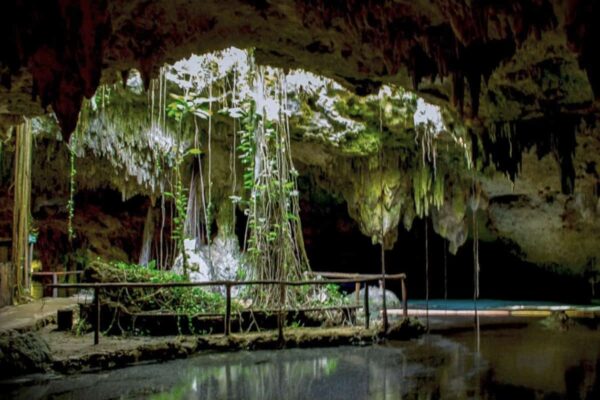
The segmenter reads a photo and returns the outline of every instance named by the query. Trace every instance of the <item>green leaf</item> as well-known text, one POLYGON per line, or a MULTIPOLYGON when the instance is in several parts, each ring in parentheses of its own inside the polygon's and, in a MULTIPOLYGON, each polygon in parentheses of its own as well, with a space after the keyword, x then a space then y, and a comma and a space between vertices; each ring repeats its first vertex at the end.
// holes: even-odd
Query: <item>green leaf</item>
POLYGON ((298 221, 299 219, 295 214, 291 213, 287 213, 286 216, 288 220, 293 221, 298 221))

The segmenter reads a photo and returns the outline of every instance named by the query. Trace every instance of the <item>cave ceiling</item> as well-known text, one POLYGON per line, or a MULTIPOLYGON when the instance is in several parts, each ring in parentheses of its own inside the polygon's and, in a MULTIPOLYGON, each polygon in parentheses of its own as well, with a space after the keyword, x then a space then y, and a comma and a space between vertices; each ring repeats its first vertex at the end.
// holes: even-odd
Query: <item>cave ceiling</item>
POLYGON ((0 54, 0 120, 5 124, 14 123, 21 116, 34 116, 53 110, 66 137, 74 130, 83 98, 92 96, 100 84, 121 79, 133 68, 139 70, 147 83, 164 63, 171 63, 195 53, 203 53, 232 46, 254 48, 257 62, 285 68, 302 68, 334 79, 359 94, 373 93, 383 84, 395 84, 417 91, 429 100, 452 108, 475 128, 507 121, 525 120, 566 114, 588 116, 597 114, 594 98, 600 95, 600 66, 594 44, 599 34, 596 22, 600 6, 591 0, 568 0, 478 1, 474 0, 382 1, 299 1, 287 0, 125 1, 71 0, 23 1, 13 0, 4 3, 0 19, 0 33, 3 39, 0 54))

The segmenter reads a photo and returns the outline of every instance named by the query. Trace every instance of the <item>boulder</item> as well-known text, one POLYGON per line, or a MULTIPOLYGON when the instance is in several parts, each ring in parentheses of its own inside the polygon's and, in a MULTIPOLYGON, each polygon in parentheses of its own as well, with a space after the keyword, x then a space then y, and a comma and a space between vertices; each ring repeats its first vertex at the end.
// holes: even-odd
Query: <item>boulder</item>
MULTIPOLYGON (((369 286, 369 310, 371 321, 380 318, 380 313, 383 307, 383 291, 381 288, 374 286, 369 286)), ((401 301, 398 298, 393 292, 386 290, 386 305, 388 309, 401 309, 402 307, 401 301)), ((352 304, 355 300, 355 292, 348 295, 349 300, 352 304)), ((364 299, 364 287, 360 291, 360 298, 361 306, 364 299)))
POLYGON ((424 325, 416 318, 405 318, 401 320, 392 324, 386 333, 387 338, 391 340, 406 340, 418 337, 422 335, 426 330, 424 325))
MULTIPOLYGON (((210 246, 210 255, 208 245, 196 246, 196 240, 192 239, 186 239, 184 245, 187 257, 188 267, 188 274, 190 281, 195 282, 222 280, 237 280, 238 269, 241 267, 241 255, 237 238, 233 237, 224 238, 218 235, 210 246)), ((180 254, 176 259, 173 266, 173 272, 183 274, 183 258, 180 254)), ((220 287, 219 290, 224 291, 224 287, 220 287)), ((233 292, 236 292, 235 287, 233 292)))
POLYGON ((33 332, 22 333, 22 334, 13 331, 9 331, 4 333, 0 334, 0 376, 5 377, 15 376, 30 373, 44 371, 52 360, 50 349, 47 343, 37 334, 33 332))

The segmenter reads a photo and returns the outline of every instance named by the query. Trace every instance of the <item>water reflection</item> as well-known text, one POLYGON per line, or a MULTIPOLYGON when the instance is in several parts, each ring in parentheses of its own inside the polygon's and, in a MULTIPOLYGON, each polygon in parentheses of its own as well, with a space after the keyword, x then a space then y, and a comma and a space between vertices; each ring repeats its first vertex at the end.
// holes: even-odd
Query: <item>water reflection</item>
MULTIPOLYGON (((520 398, 551 399, 559 398, 574 399, 600 399, 600 333, 596 330, 591 330, 582 326, 573 326, 567 331, 561 331, 544 329, 540 324, 533 324, 524 329, 509 329, 489 330, 481 332, 480 351, 481 359, 485 359, 489 367, 486 373, 480 378, 484 393, 491 394, 491 398, 520 398)), ((452 336, 452 340, 470 347, 472 342, 472 332, 463 332, 452 336)))
POLYGON ((550 332, 534 326, 524 329, 481 330, 479 339, 476 331, 455 333, 450 336, 429 335, 417 341, 392 343, 385 346, 248 352, 204 355, 190 359, 105 372, 11 386, 0 385, 0 393, 8 393, 9 398, 36 399, 78 399, 142 398, 163 399, 353 399, 501 399, 600 399, 600 336, 597 331, 577 329, 566 332, 550 332))
POLYGON ((152 399, 192 399, 207 398, 230 399, 302 399, 317 398, 340 399, 396 399, 401 398, 430 399, 450 396, 460 398, 468 396, 479 373, 473 370, 472 355, 468 355, 457 345, 439 338, 422 341, 412 348, 400 347, 345 348, 312 350, 291 350, 279 352, 263 352, 236 357, 235 362, 225 364, 197 365, 189 369, 182 383, 168 392, 157 395, 152 399))

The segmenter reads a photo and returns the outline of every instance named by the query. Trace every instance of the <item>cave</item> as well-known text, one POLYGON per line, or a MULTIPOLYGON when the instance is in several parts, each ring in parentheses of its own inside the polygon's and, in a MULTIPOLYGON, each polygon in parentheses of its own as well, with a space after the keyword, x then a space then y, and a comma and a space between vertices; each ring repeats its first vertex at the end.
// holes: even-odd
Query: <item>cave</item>
POLYGON ((597 398, 600 394, 600 176, 599 73, 596 45, 600 7, 591 0, 468 1, 464 0, 402 1, 245 0, 207 1, 9 0, 0 16, 0 85, 0 373, 0 390, 11 398, 86 398, 93 391, 101 398, 304 398, 308 397, 353 398, 422 397, 447 398, 597 398), (162 381, 151 378, 167 370, 162 381))

